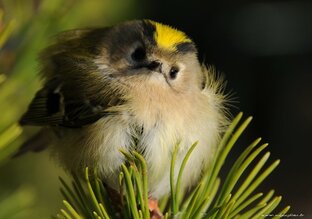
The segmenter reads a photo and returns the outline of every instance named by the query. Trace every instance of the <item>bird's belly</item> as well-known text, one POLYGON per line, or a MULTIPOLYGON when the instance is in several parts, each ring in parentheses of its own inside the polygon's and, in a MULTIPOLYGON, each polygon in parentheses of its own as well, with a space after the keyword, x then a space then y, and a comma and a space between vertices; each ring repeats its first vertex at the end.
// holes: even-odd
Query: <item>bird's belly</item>
POLYGON ((143 155, 147 163, 148 169, 149 191, 155 198, 159 198, 170 192, 170 183, 169 178, 172 153, 178 142, 180 142, 175 169, 175 179, 177 176, 180 165, 187 151, 195 141, 200 141, 192 154, 185 168, 182 187, 188 187, 197 180, 200 175, 202 169, 208 162, 211 152, 211 148, 215 146, 214 135, 209 135, 209 132, 199 132, 195 129, 198 124, 189 124, 187 129, 183 131, 176 128, 181 126, 178 126, 171 122, 171 125, 159 123, 151 128, 145 130, 137 137, 136 141, 137 145, 134 145, 133 137, 137 131, 131 121, 125 121, 119 117, 107 117, 100 120, 91 126, 83 129, 79 131, 73 130, 70 137, 66 137, 66 142, 62 142, 58 152, 62 154, 72 155, 69 160, 67 155, 63 159, 66 167, 72 170, 79 168, 83 169, 84 166, 98 166, 98 172, 105 182, 113 188, 118 189, 118 179, 121 164, 125 162, 125 158, 119 150, 122 149, 129 152, 135 149, 143 155), (76 152, 81 150, 81 154, 76 152))

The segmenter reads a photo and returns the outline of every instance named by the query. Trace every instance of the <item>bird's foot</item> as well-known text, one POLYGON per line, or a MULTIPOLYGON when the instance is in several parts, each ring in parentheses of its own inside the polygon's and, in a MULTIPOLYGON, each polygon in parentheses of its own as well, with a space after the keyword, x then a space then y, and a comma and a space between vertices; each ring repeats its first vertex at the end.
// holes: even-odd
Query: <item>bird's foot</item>
POLYGON ((151 219, 163 219, 163 215, 160 210, 158 206, 158 201, 156 199, 150 198, 149 197, 148 203, 150 214, 151 219))

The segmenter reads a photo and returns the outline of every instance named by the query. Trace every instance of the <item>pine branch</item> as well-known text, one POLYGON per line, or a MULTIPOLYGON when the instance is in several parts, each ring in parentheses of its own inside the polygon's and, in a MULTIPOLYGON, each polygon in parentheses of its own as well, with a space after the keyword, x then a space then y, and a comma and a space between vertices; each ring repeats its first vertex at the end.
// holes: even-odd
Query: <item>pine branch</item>
MULTIPOLYGON (((214 159, 202 178, 190 193, 186 194, 180 189, 180 186, 184 168, 190 155, 197 144, 196 142, 191 146, 183 161, 180 169, 178 173, 178 179, 175 184, 173 180, 175 173, 173 168, 175 161, 177 150, 172 154, 171 171, 171 197, 166 197, 160 201, 163 212, 164 218, 177 218, 181 219, 200 218, 210 219, 251 218, 256 218, 263 217, 272 213, 277 207, 282 199, 281 196, 274 196, 274 191, 272 190, 261 200, 257 204, 256 200, 263 196, 263 193, 253 194, 254 191, 264 180, 279 164, 279 160, 274 161, 270 166, 265 169, 262 168, 268 161, 270 153, 266 152, 262 157, 261 154, 267 148, 267 144, 258 145, 261 140, 260 138, 251 143, 236 160, 226 177, 223 184, 220 180, 220 171, 226 159, 237 140, 247 127, 251 120, 251 116, 241 123, 242 112, 232 122, 219 145, 219 149, 214 159), (246 177, 242 175, 249 169, 249 173, 246 177), (181 197, 185 197, 182 201, 181 197)), ((77 219, 84 218, 106 219, 111 218, 124 218, 147 219, 151 217, 148 208, 147 167, 144 158, 137 152, 128 153, 124 151, 121 151, 129 162, 130 166, 122 165, 122 170, 120 173, 120 187, 124 188, 124 194, 122 198, 123 207, 119 208, 112 206, 112 198, 108 193, 95 172, 91 179, 87 167, 84 182, 75 176, 73 184, 81 185, 77 189, 71 190, 69 185, 62 181, 64 198, 65 210, 61 209, 60 214, 57 215, 58 218, 73 218, 77 219), (76 200, 76 196, 81 198, 80 202, 76 200), (90 206, 85 203, 92 203, 90 206), (100 196, 105 193, 104 197, 100 196)), ((288 206, 281 211, 280 215, 284 214, 289 210, 288 206)))

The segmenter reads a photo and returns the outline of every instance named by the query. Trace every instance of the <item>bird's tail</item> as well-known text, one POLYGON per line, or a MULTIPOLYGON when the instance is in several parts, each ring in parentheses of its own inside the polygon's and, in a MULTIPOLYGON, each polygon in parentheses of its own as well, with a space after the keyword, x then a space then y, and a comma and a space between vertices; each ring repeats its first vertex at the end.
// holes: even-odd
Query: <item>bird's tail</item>
POLYGON ((30 151, 31 152, 39 152, 45 149, 46 149, 50 142, 50 138, 49 138, 48 134, 45 129, 42 129, 34 135, 25 142, 23 143, 19 149, 13 156, 13 158, 18 157, 30 151))

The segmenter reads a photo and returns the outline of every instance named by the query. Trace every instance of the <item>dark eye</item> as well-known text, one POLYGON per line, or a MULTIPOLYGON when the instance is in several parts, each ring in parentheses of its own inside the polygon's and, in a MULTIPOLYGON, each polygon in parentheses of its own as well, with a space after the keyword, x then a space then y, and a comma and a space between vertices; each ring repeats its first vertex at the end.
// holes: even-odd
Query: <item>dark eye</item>
POLYGON ((178 67, 175 67, 175 66, 171 68, 169 74, 170 79, 175 79, 176 78, 179 71, 178 67))
POLYGON ((139 62, 145 60, 146 56, 146 53, 144 48, 140 47, 139 47, 135 49, 131 55, 132 60, 136 62, 139 62))

